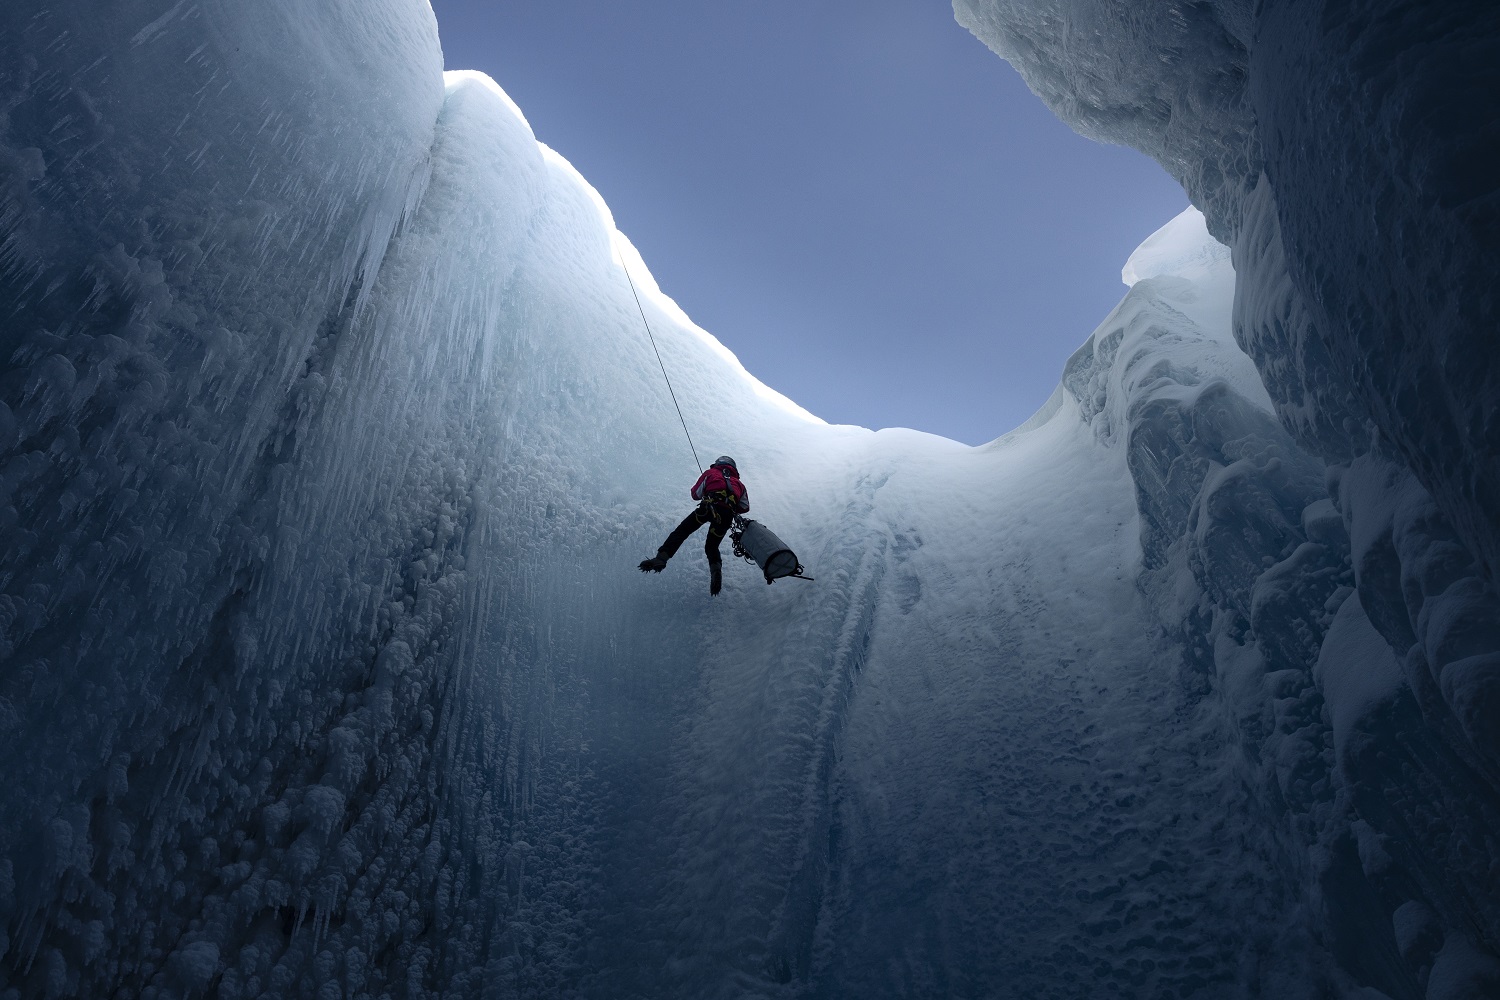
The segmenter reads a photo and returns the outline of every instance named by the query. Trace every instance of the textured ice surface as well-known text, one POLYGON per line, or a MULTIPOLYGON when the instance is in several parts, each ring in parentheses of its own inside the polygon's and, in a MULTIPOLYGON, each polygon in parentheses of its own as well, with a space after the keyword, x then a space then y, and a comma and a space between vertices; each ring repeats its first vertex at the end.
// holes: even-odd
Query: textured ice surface
MULTIPOLYGON (((1500 18, 1492 4, 1461 4, 1435 9, 1395 2, 1152 2, 1129 4, 1035 0, 954 0, 959 19, 1021 71, 1038 95, 1081 132, 1146 150, 1181 179, 1216 235, 1232 246, 1237 273, 1234 336, 1254 361, 1285 428, 1328 464, 1327 481, 1349 539, 1359 611, 1344 609, 1321 654, 1340 761, 1363 830, 1359 860, 1376 893, 1363 904, 1399 913, 1416 906, 1451 937, 1453 956, 1500 951, 1491 833, 1500 773, 1500 603, 1496 597, 1500 382, 1492 340, 1497 320, 1492 278, 1500 264, 1495 173, 1477 169, 1495 142, 1495 116, 1458 108, 1493 108, 1500 93, 1500 18), (1384 639, 1407 684, 1392 686, 1390 659, 1371 650, 1363 618, 1384 639)), ((1488 995, 1492 986, 1449 986, 1428 949, 1400 947, 1401 963, 1374 955, 1349 959, 1357 935, 1334 920, 1333 944, 1360 980, 1391 995, 1488 995)), ((1326 512, 1307 525, 1327 537, 1335 520, 1326 512)))
MULTIPOLYGON (((595 194, 485 77, 442 74, 431 11, 415 0, 230 8, 185 0, 134 0, 77 14, 27 1, 0 10, 0 290, 10 310, 0 345, 0 768, 0 989, 6 996, 971 997, 1480 997, 1494 980, 1496 804, 1485 745, 1495 606, 1470 547, 1405 467, 1363 450, 1327 469, 1290 413, 1295 378, 1326 394, 1311 338, 1285 349, 1293 292, 1239 280, 1195 213, 1174 220, 1132 257, 1130 291, 1069 362, 1051 402, 1023 427, 978 450, 912 431, 827 426, 759 383, 662 294, 595 194), (699 445, 738 457, 762 519, 793 545, 818 582, 764 585, 752 568, 731 564, 719 599, 692 544, 657 578, 633 570, 680 516, 693 465, 620 264, 628 263, 699 445), (1272 332, 1246 337, 1250 311, 1272 332)), ((1156 122, 1154 55, 1104 75, 1096 93, 1156 122)), ((1273 213, 1262 212, 1260 276, 1283 249, 1273 213)), ((1190 167, 1222 136, 1184 134, 1190 167)), ((1317 394, 1306 426, 1331 426, 1317 394)))
POLYGON ((1122 268, 1122 281, 1130 287, 1143 279, 1165 275, 1192 278, 1209 275, 1214 269, 1223 265, 1229 258, 1229 249, 1208 236, 1202 212, 1190 206, 1175 219, 1147 238, 1130 256, 1122 268))
POLYGON ((1083 133, 1136 146, 1159 159, 1185 186, 1217 236, 1235 248, 1237 268, 1252 286, 1237 317, 1238 337, 1261 363, 1273 396, 1294 411, 1291 422, 1324 454, 1368 451, 1372 431, 1418 477, 1493 578, 1500 563, 1500 533, 1494 515, 1500 495, 1500 430, 1490 416, 1500 399, 1500 374, 1491 345, 1497 318, 1491 278, 1500 266, 1500 204, 1495 173, 1479 166, 1496 146, 1497 120, 1488 110, 1465 116, 1456 108, 1492 108, 1500 88, 1494 55, 1500 43, 1500 16, 1491 4, 1446 5, 1438 12, 1396 0, 1277 2, 1158 0, 1129 4, 1051 0, 954 0, 959 19, 1018 68, 1047 104, 1083 133))

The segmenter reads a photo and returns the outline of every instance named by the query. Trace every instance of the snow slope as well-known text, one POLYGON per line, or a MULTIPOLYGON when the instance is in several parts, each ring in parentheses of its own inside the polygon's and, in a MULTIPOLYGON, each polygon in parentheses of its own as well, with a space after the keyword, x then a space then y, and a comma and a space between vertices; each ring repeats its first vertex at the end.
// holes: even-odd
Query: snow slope
POLYGON ((1424 596, 1424 636, 1470 637, 1485 592, 1465 588, 1460 547, 1419 488, 1369 486, 1391 467, 1367 460, 1326 472, 1275 420, 1282 407, 1230 333, 1242 287, 1196 211, 1184 212, 1131 258, 1126 297, 1069 362, 1050 404, 1023 427, 978 450, 914 431, 828 426, 761 384, 662 294, 592 188, 532 135, 519 110, 485 77, 442 73, 430 10, 421 2, 262 4, 251 14, 189 0, 134 0, 86 16, 27 2, 0 11, 0 140, 4 372, 0 372, 0 728, 0 990, 7 996, 1128 997, 1466 996, 1492 978, 1494 804, 1479 765, 1421 713, 1473 689, 1434 693, 1381 642, 1392 608, 1368 581, 1391 549, 1449 555, 1398 597, 1424 596), (627 264, 699 446, 738 457, 760 518, 793 543, 818 582, 764 585, 750 566, 726 565, 726 593, 711 601, 694 542, 657 578, 633 569, 686 509, 694 469, 621 264, 627 264), (1385 497, 1383 532, 1349 507, 1385 497))

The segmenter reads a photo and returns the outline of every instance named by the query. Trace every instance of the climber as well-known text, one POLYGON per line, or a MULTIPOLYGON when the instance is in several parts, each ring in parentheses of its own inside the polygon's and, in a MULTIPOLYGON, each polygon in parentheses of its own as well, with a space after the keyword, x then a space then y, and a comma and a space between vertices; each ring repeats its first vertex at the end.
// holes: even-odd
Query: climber
POLYGON ((740 479, 734 459, 728 456, 720 456, 699 478, 691 490, 691 497, 700 503, 669 535, 654 557, 640 562, 639 569, 643 572, 661 572, 683 542, 702 525, 709 524, 705 552, 710 570, 710 595, 717 595, 722 587, 722 563, 719 549, 736 516, 749 511, 748 491, 740 479))

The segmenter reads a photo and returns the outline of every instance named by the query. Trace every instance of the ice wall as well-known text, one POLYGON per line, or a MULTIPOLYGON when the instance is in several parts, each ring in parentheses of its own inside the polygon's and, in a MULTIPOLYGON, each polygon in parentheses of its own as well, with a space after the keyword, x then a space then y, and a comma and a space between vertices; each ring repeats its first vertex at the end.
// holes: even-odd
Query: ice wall
MULTIPOLYGON (((588 781, 588 681, 620 686, 628 664, 681 665, 687 653, 663 652, 662 592, 629 591, 626 571, 661 528, 691 470, 617 256, 627 253, 596 197, 562 160, 537 145, 516 108, 483 78, 443 78, 432 14, 424 3, 267 5, 244 11, 142 0, 99 12, 13 4, 3 12, 4 241, 3 520, 4 797, 0 810, 0 983, 9 995, 475 995, 484 987, 535 996, 583 968, 584 891, 597 885, 599 784, 588 781), (661 423, 630 418, 654 406, 661 423)), ((674 349, 687 416, 703 428, 748 410, 753 429, 726 428, 715 445, 739 450, 760 437, 758 484, 773 518, 786 481, 817 482, 817 473, 777 460, 815 420, 748 377, 721 346, 688 324, 639 267, 636 273, 666 351, 674 349)))
MULTIPOLYGON (((1039 997, 1462 996, 1488 987, 1496 805, 1465 732, 1429 721, 1455 699, 1390 650, 1388 631, 1422 601, 1410 642, 1481 638, 1463 542, 1411 476, 1370 455, 1327 469, 1287 416, 1286 393, 1235 344, 1229 317, 1249 293, 1195 212, 1176 219, 1132 257, 1126 298, 1070 361, 1049 405, 1025 426, 978 450, 920 433, 827 426, 756 381, 663 295, 596 195, 483 76, 443 74, 430 10, 417 0, 230 8, 191 0, 133 0, 77 14, 28 1, 0 11, 0 285, 9 309, 0 344, 0 766, 0 993, 8 997, 1039 997), (792 542, 818 581, 767 586, 737 563, 713 601, 694 543, 658 578, 633 570, 680 516, 695 473, 621 264, 628 263, 699 446, 737 455, 761 518, 792 542)), ((1291 351, 1287 378, 1314 370, 1291 351)))
MULTIPOLYGON (((1429 6, 1395 3, 1051 3, 1026 0, 955 0, 959 20, 1019 69, 1048 106, 1086 135, 1140 147, 1180 178, 1218 236, 1233 247, 1236 270, 1235 337, 1256 363, 1285 428, 1329 463, 1328 486, 1349 534, 1358 604, 1346 603, 1320 654, 1341 765, 1362 821, 1361 859, 1409 967, 1433 995, 1484 995, 1495 986, 1460 986, 1454 973, 1428 974, 1435 949, 1454 956, 1500 947, 1490 847, 1477 848, 1494 807, 1500 749, 1494 722, 1500 691, 1495 498, 1500 449, 1494 417, 1500 396, 1491 341, 1496 319, 1491 279, 1497 264, 1495 177, 1477 167, 1494 143, 1493 117, 1456 109, 1492 106, 1498 91, 1494 66, 1500 23, 1487 5, 1429 6), (1384 705, 1356 739, 1346 721, 1379 700, 1384 705), (1369 636, 1364 620, 1384 639, 1390 656, 1352 638, 1369 636)), ((1392 973, 1366 972, 1365 982, 1382 984, 1392 973)))

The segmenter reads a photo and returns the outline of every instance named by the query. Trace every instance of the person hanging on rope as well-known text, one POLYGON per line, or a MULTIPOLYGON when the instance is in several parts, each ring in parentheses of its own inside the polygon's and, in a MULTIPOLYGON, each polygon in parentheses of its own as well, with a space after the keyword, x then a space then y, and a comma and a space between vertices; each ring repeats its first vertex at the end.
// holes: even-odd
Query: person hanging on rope
POLYGON ((685 540, 704 524, 710 525, 704 550, 710 569, 710 595, 717 595, 722 587, 722 562, 719 549, 723 539, 730 529, 736 516, 749 511, 748 490, 741 481, 734 458, 721 455, 699 478, 691 490, 691 497, 700 503, 669 535, 654 557, 640 562, 639 569, 643 572, 661 572, 685 540))

